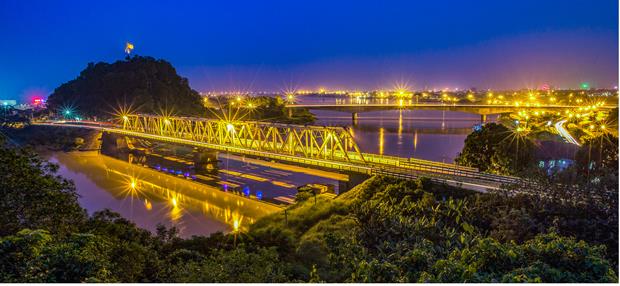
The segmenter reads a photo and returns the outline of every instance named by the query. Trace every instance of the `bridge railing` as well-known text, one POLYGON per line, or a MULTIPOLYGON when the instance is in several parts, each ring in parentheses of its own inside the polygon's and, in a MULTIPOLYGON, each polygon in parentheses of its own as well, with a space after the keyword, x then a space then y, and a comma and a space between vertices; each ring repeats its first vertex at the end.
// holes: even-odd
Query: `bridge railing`
POLYGON ((327 127, 294 125, 245 121, 230 121, 180 117, 165 117, 145 115, 124 116, 122 129, 156 135, 165 136, 227 146, 232 146, 273 153, 319 159, 342 161, 348 162, 358 160, 364 162, 364 158, 350 133, 341 127, 327 127))
POLYGON ((279 153, 271 151, 271 149, 263 150, 248 148, 248 143, 240 141, 232 141, 234 144, 221 144, 216 140, 209 141, 201 140, 196 140, 196 135, 188 132, 178 131, 174 133, 164 130, 151 129, 149 133, 144 132, 145 129, 123 126, 113 126, 109 124, 102 125, 97 123, 88 124, 58 123, 44 123, 44 124, 65 126, 69 127, 92 128, 133 136, 173 143, 188 144, 227 152, 238 153, 252 156, 285 161, 328 168, 369 174, 387 172, 410 178, 423 176, 456 180, 456 176, 461 180, 482 183, 514 183, 519 178, 489 174, 455 165, 422 160, 409 160, 402 158, 357 152, 345 153, 340 150, 333 150, 328 158, 299 156, 299 149, 303 146, 297 146, 296 152, 286 153, 279 153))

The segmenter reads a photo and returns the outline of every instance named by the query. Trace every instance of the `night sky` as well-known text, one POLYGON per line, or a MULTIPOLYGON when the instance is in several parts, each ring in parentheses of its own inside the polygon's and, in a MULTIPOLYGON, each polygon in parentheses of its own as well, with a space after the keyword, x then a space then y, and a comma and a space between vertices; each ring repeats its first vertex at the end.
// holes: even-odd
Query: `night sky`
POLYGON ((535 88, 544 83, 563 88, 575 88, 585 80, 595 87, 614 87, 618 81, 618 4, 616 0, 576 1, 565 0, 473 1, 145 1, 34 1, 0 0, 0 99, 25 99, 34 94, 47 95, 58 85, 76 77, 88 62, 113 61, 124 58, 124 43, 129 41, 135 44, 135 53, 169 60, 181 75, 189 78, 191 86, 198 91, 219 90, 262 90, 277 91, 289 88, 315 89, 319 87, 357 89, 392 88, 396 82, 404 82, 414 89, 431 88, 535 88))

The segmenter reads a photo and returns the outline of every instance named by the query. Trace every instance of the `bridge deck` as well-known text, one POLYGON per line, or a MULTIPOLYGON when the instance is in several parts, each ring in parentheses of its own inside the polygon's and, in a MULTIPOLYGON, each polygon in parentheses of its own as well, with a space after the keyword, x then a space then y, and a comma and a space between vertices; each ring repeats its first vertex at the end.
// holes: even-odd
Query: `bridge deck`
MULTIPOLYGON (((552 110, 563 109, 572 109, 582 107, 577 105, 527 105, 523 104, 517 105, 477 104, 455 104, 433 103, 410 103, 405 102, 401 103, 385 104, 379 103, 357 104, 289 104, 284 107, 291 109, 302 108, 314 110, 330 110, 354 113, 385 110, 394 110, 405 109, 418 110, 437 110, 456 111, 484 115, 499 114, 513 112, 517 110, 524 109, 552 110)), ((598 107, 604 109, 611 109, 618 106, 612 105, 605 105, 598 107)))
POLYGON ((332 159, 309 158, 292 155, 279 154, 267 151, 260 151, 242 147, 208 143, 182 138, 173 137, 127 130, 117 127, 92 124, 84 124, 49 122, 37 122, 32 124, 49 126, 92 129, 135 137, 160 141, 206 148, 225 152, 294 163, 328 169, 352 172, 373 175, 384 175, 409 179, 415 179, 421 177, 428 177, 435 181, 443 182, 448 184, 478 191, 485 191, 491 189, 498 189, 502 184, 515 182, 518 178, 506 176, 500 176, 480 172, 474 168, 411 158, 404 158, 365 153, 355 154, 348 154, 345 162, 344 154, 334 151, 332 159), (331 160, 341 158, 342 161, 331 160))

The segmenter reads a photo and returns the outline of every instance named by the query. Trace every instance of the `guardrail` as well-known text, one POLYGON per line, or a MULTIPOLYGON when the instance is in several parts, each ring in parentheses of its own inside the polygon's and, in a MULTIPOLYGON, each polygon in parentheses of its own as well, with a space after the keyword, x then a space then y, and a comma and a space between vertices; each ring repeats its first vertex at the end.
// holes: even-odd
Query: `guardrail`
POLYGON ((515 177, 495 175, 480 172, 476 169, 457 165, 411 158, 403 158, 391 156, 363 153, 365 162, 356 158, 350 162, 333 161, 273 153, 232 146, 220 145, 195 141, 189 139, 157 135, 121 129, 112 124, 86 123, 75 124, 75 123, 38 122, 34 124, 96 129, 104 131, 174 143, 198 146, 226 152, 236 153, 251 156, 291 162, 307 165, 366 174, 384 174, 395 177, 414 179, 422 176, 457 181, 465 181, 477 184, 495 185, 515 182, 520 179, 515 177))

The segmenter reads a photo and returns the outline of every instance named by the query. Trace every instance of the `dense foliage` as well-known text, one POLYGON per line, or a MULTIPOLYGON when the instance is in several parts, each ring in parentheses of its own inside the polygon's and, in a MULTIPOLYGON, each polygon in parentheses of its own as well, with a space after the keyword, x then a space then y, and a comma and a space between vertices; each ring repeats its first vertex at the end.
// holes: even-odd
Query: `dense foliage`
POLYGON ((221 98, 210 99, 207 105, 211 107, 212 114, 222 118, 228 118, 240 120, 249 120, 296 124, 309 124, 315 121, 315 116, 306 109, 295 108, 290 110, 285 108, 286 102, 280 97, 262 96, 239 98, 231 97, 220 99, 221 98), (224 112, 226 115, 219 114, 224 112))
POLYGON ((613 173, 609 174, 609 170, 616 169, 615 177, 618 178, 617 167, 618 169, 618 138, 610 134, 606 134, 601 136, 587 139, 576 155, 576 166, 581 175, 586 177, 590 177, 610 175, 614 175, 613 173))
POLYGON ((58 167, 41 159, 34 153, 24 150, 7 147, 1 147, 0 152, 0 214, 0 235, 14 234, 25 228, 44 229, 57 233, 66 233, 77 230, 78 225, 86 218, 86 213, 77 203, 77 196, 72 183, 55 175, 58 167))
POLYGON ((96 63, 89 63, 77 78, 61 85, 49 97, 47 103, 50 109, 62 112, 63 108, 69 108, 77 115, 84 117, 90 116, 109 117, 116 111, 122 108, 132 107, 132 111, 144 113, 157 114, 164 112, 172 112, 178 115, 200 115, 204 113, 204 108, 199 94, 190 88, 187 79, 179 76, 171 64, 163 60, 159 60, 149 57, 134 56, 111 64, 102 62, 96 63))
POLYGON ((26 125, 20 128, 0 128, 0 131, 4 133, 11 140, 20 145, 40 149, 45 148, 55 150, 67 150, 65 151, 80 149, 91 149, 96 148, 99 132, 91 129, 71 128, 60 128, 51 126, 35 125, 26 125))
POLYGON ((455 160, 457 164, 465 166, 475 167, 482 171, 498 174, 509 175, 521 174, 530 167, 533 161, 534 148, 534 144, 529 138, 507 128, 501 124, 489 123, 482 126, 480 129, 473 132, 467 136, 464 147, 455 160))
POLYGON ((549 282, 616 281, 613 264, 604 257, 614 257, 613 251, 606 251, 604 244, 617 245, 617 221, 608 221, 605 228, 593 233, 584 232, 598 227, 588 225, 602 217, 588 218, 589 214, 571 204, 553 207, 552 199, 533 195, 508 196, 503 194, 469 194, 425 181, 408 182, 385 178, 375 178, 332 201, 320 196, 317 204, 310 200, 289 209, 286 221, 281 214, 266 218, 254 224, 250 233, 258 241, 272 241, 263 245, 295 250, 291 260, 302 267, 297 279, 309 279, 314 268, 321 280, 332 282, 340 281, 357 282, 500 282, 544 281, 549 282), (579 234, 583 241, 558 235, 558 233, 579 234), (615 241, 607 241, 601 237, 612 238, 616 232, 615 241), (548 214, 561 210, 552 216, 548 214))
POLYGON ((504 193, 480 194, 430 182, 426 179, 410 181, 379 177, 372 178, 334 199, 327 195, 310 193, 285 211, 262 218, 251 226, 248 233, 232 234, 217 233, 208 237, 179 238, 175 229, 158 228, 156 235, 139 228, 116 213, 105 210, 88 217, 78 204, 73 184, 54 175, 56 168, 29 152, 3 146, 0 150, 1 191, 0 210, 6 215, 0 218, 0 281, 9 282, 344 282, 617 282, 617 253, 618 249, 617 184, 604 180, 585 179, 576 175, 533 178, 522 184, 507 187, 504 193), (570 180, 571 188, 560 186, 557 180, 570 180))

